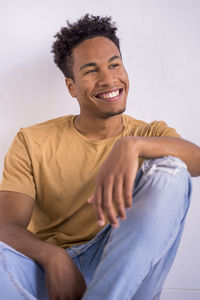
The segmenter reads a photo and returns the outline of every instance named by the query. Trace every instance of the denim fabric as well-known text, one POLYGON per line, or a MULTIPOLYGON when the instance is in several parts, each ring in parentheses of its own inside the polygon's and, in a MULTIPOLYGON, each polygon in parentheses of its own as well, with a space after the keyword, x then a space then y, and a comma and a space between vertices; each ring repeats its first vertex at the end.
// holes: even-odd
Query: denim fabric
MULTIPOLYGON (((82 299, 87 300, 159 300, 164 281, 173 263, 182 234, 191 194, 191 180, 185 164, 177 158, 171 157, 166 157, 145 161, 137 174, 133 190, 133 204, 131 209, 126 211, 127 219, 123 221, 119 219, 119 228, 113 228, 108 224, 90 241, 83 245, 76 245, 66 250, 85 278, 87 289, 82 299)), ((37 263, 0 241, 0 299, 10 300, 35 299, 48 300, 46 289, 43 270, 37 263)))

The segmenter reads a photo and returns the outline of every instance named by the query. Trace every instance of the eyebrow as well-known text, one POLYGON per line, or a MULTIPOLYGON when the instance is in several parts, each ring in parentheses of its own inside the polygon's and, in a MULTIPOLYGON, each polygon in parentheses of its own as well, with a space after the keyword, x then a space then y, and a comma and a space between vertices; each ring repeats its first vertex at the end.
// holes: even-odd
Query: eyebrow
MULTIPOLYGON (((96 67, 97 65, 98 64, 94 62, 91 62, 87 63, 80 67, 80 71, 81 70, 87 67, 96 67)), ((110 62, 116 59, 121 59, 121 57, 117 55, 112 56, 108 61, 109 62, 110 62)))

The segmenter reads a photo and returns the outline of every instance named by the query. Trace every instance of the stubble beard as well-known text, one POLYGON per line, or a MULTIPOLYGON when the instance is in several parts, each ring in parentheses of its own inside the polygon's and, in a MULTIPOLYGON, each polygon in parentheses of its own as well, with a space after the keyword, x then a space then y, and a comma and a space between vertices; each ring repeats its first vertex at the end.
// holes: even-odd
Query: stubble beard
POLYGON ((111 112, 113 111, 108 112, 110 111, 106 112, 105 113, 105 117, 110 117, 114 116, 119 115, 125 112, 126 108, 127 107, 123 108, 122 108, 116 112, 111 112))

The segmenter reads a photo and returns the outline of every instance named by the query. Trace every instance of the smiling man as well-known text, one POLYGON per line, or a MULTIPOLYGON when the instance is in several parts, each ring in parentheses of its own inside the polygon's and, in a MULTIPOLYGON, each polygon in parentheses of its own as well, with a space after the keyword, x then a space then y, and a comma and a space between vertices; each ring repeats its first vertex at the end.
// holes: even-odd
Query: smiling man
POLYGON ((20 130, 13 142, 6 156, 0 191, 0 299, 37 299, 64 300, 68 299, 101 300, 159 300, 164 281, 170 269, 178 249, 190 200, 191 188, 190 176, 200 176, 200 147, 180 138, 177 132, 161 121, 154 121, 149 124, 124 114, 129 87, 128 75, 124 67, 115 25, 111 22, 111 18, 86 15, 75 23, 61 29, 53 45, 54 61, 64 74, 67 87, 71 96, 77 99, 80 107, 80 114, 61 117, 20 130))

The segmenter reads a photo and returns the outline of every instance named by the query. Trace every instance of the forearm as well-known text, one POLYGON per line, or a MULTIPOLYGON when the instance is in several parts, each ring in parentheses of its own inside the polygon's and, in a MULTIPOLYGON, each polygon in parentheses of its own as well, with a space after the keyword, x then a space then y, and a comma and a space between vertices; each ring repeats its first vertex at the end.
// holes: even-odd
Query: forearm
POLYGON ((168 137, 151 137, 147 138, 141 137, 130 137, 137 149, 139 157, 143 158, 148 159, 166 156, 171 155, 179 158, 185 162, 188 168, 188 170, 192 176, 200 176, 200 147, 190 142, 180 138, 168 137))
POLYGON ((4 225, 1 224, 0 229, 0 240, 1 240, 20 252, 31 258, 35 261, 42 266, 45 272, 45 282, 48 294, 50 299, 81 299, 86 289, 86 284, 84 278, 76 266, 71 258, 64 249, 61 248, 40 240, 33 234, 22 226, 11 223, 4 225))
POLYGON ((12 247, 18 251, 29 257, 35 261, 39 264, 44 268, 47 266, 52 257, 56 257, 54 256, 65 250, 59 247, 49 244, 46 242, 40 240, 32 233, 26 229, 22 226, 15 224, 8 224, 2 225, 1 223, 0 234, 0 240, 5 243, 12 247))

